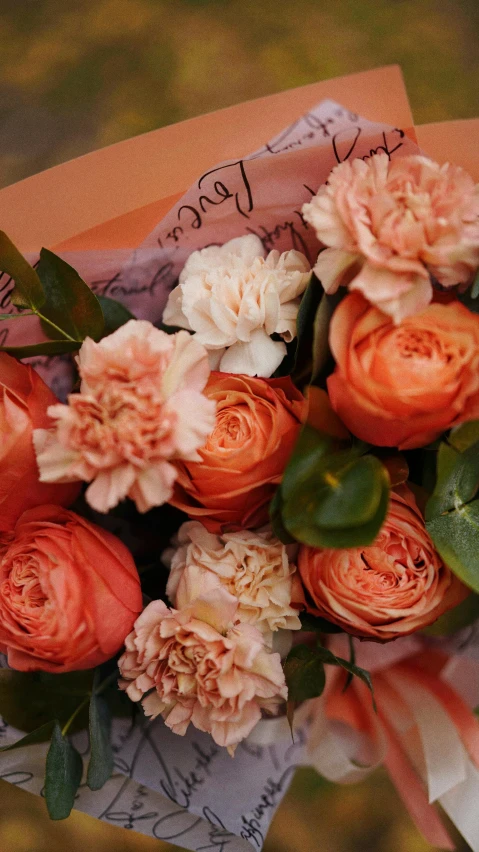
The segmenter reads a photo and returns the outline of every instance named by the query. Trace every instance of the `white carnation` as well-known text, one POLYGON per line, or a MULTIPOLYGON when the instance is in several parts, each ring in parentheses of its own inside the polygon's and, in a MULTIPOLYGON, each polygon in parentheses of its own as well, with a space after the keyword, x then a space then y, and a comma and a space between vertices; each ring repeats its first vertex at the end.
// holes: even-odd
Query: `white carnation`
POLYGON ((296 320, 301 296, 308 284, 311 272, 306 256, 294 250, 281 253, 272 250, 266 257, 260 239, 252 234, 234 239, 221 246, 211 246, 192 253, 180 275, 178 286, 170 294, 163 318, 166 324, 181 327, 192 331, 209 352, 211 366, 224 372, 270 377, 280 364, 286 353, 285 342, 271 340, 271 335, 278 334, 288 343, 296 336, 296 320))

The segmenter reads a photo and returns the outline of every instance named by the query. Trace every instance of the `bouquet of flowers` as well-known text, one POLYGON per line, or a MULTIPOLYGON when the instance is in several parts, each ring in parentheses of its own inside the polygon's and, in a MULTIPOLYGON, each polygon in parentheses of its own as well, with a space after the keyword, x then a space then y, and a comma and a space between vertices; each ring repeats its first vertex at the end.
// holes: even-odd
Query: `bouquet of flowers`
POLYGON ((479 188, 465 168, 423 156, 411 130, 369 121, 334 101, 324 101, 253 154, 212 167, 171 208, 134 252, 42 249, 39 256, 21 253, 4 231, 0 236, 4 312, 0 317, 0 574, 0 712, 3 718, 0 776, 43 794, 52 819, 63 819, 76 806, 109 821, 197 848, 260 849, 267 826, 297 764, 311 764, 332 781, 354 781, 384 763, 421 830, 437 847, 454 848, 432 803, 438 800, 474 849, 479 850, 475 798, 479 790, 479 726, 472 711, 479 703, 479 671, 473 625, 479 614, 479 188))

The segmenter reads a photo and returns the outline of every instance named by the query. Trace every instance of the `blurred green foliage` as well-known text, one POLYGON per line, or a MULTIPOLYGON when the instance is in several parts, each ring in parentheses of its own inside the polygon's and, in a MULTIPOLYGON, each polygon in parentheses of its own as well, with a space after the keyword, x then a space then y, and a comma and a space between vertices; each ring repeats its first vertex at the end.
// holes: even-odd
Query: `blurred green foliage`
POLYGON ((0 134, 0 182, 1 186, 79 154, 160 126, 246 99, 391 62, 401 63, 417 123, 472 116, 477 112, 479 4, 474 0, 333 0, 162 0, 2 0, 0 7, 0 100, 2 120, 0 134))

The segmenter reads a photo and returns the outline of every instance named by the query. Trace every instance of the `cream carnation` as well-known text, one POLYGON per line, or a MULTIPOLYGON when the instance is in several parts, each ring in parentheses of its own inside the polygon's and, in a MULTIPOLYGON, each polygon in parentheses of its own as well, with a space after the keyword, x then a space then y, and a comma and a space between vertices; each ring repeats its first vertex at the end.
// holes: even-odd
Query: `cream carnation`
POLYGON ((212 368, 231 373, 267 377, 271 376, 280 364, 286 353, 285 343, 271 340, 271 335, 278 334, 288 343, 296 336, 296 320, 300 298, 308 283, 311 271, 306 256, 296 251, 289 251, 280 255, 278 251, 271 251, 265 259, 261 240, 252 234, 234 239, 221 246, 211 246, 191 254, 179 278, 179 285, 171 292, 164 314, 164 322, 195 332, 196 339, 209 350, 212 368))
POLYGON ((190 723, 200 730, 211 734, 216 743, 231 750, 247 736, 260 719, 262 707, 271 710, 288 696, 279 654, 266 652, 262 633, 250 624, 234 624, 238 603, 225 589, 219 588, 179 610, 170 609, 161 601, 151 602, 137 620, 125 642, 126 650, 118 663, 122 677, 120 685, 133 701, 141 701, 147 716, 155 717, 161 714, 174 733, 184 735, 190 723))
POLYGON ((304 217, 314 228, 319 239, 327 248, 320 253, 314 270, 327 293, 333 293, 341 283, 359 291, 372 303, 399 323, 406 317, 422 311, 432 299, 431 275, 445 287, 469 283, 479 263, 479 190, 466 171, 451 164, 440 165, 422 156, 401 157, 390 162, 386 154, 378 154, 365 161, 358 159, 341 163, 331 172, 327 184, 321 187, 315 197, 303 207, 304 217))
POLYGON ((297 610, 291 605, 302 601, 301 584, 294 565, 290 561, 287 549, 270 531, 255 532, 246 530, 218 535, 210 534, 200 522, 185 522, 178 531, 177 548, 165 551, 162 558, 171 571, 166 591, 169 598, 175 606, 180 608, 190 603, 207 589, 222 586, 239 601, 236 619, 254 625, 264 633, 281 629, 298 630, 301 626, 297 610))
POLYGON ((202 394, 210 373, 206 349, 184 330, 172 336, 155 328, 150 322, 132 320, 97 344, 91 338, 84 341, 77 359, 81 382, 80 393, 70 395, 67 405, 58 404, 49 407, 48 412, 55 422, 54 428, 34 430, 34 441, 41 482, 68 482, 80 480, 92 483, 86 491, 87 502, 97 511, 106 512, 128 495, 141 513, 170 499, 177 472, 170 459, 200 460, 197 450, 203 446, 215 423, 215 404, 202 394))

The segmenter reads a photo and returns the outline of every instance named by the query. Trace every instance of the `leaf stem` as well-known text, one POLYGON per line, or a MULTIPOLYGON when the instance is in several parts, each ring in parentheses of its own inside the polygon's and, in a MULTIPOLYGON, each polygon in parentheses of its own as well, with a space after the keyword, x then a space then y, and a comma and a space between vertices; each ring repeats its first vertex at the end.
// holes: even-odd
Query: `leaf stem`
POLYGON ((82 710, 86 707, 90 700, 91 694, 89 693, 78 706, 66 723, 62 729, 62 736, 66 736, 67 733, 76 718, 82 710))
POLYGON ((35 311, 36 314, 40 319, 48 324, 62 335, 66 339, 73 342, 77 342, 81 343, 82 342, 72 337, 66 332, 49 319, 41 314, 39 311, 35 311))

